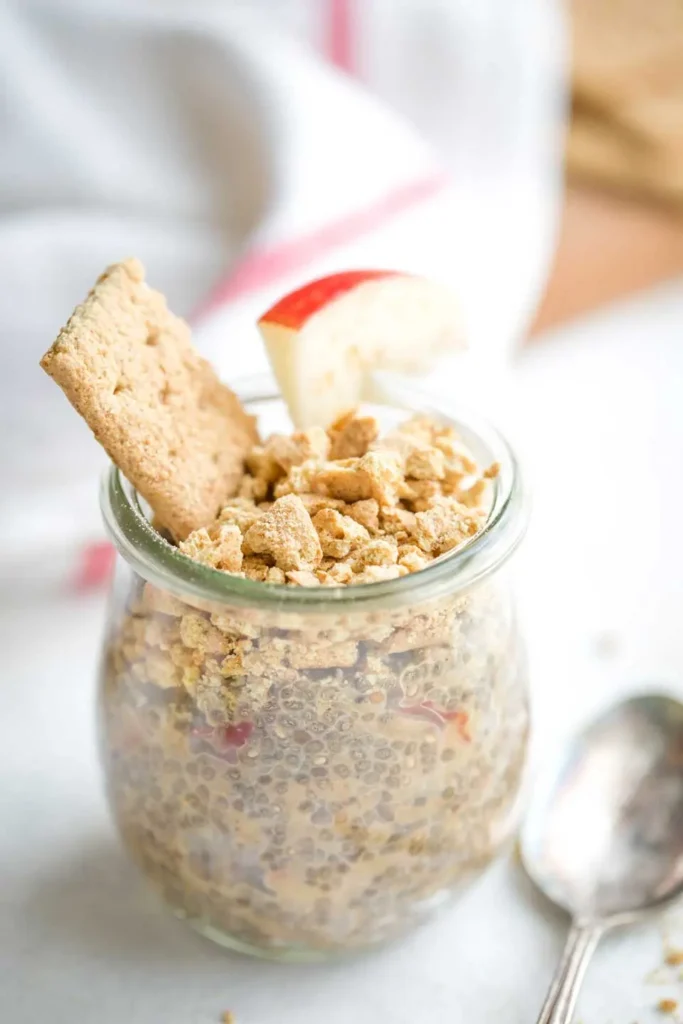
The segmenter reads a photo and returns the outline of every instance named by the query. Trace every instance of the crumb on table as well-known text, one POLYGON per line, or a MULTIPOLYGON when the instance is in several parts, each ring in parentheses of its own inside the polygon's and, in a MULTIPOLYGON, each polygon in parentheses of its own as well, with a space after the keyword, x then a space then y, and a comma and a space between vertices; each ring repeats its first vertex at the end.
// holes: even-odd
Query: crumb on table
POLYGON ((657 1005, 657 1009, 660 1013, 670 1015, 675 1013, 678 1007, 678 1003, 676 1000, 669 998, 662 998, 657 1005))

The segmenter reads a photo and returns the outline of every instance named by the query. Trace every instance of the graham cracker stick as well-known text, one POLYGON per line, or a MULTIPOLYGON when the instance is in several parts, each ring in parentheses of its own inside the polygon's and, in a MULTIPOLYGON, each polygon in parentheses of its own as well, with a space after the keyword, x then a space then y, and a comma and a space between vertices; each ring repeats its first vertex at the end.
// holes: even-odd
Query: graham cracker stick
POLYGON ((212 367, 194 350, 188 325, 169 311, 163 296, 145 285, 143 265, 133 258, 107 268, 82 305, 78 306, 41 362, 43 369, 56 381, 117 466, 151 506, 160 523, 180 540, 197 528, 210 524, 238 484, 247 450, 258 440, 254 419, 245 412, 236 395, 219 381, 212 367))

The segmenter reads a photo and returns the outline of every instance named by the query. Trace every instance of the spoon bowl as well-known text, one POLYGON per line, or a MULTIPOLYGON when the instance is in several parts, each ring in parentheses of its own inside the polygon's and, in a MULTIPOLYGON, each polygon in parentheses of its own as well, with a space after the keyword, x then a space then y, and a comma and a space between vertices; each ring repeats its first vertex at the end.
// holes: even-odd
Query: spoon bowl
POLYGON ((664 695, 648 695, 629 699, 602 714, 576 740, 555 771, 550 771, 532 802, 522 835, 522 857, 527 871, 539 888, 552 900, 577 918, 630 918, 656 908, 683 892, 683 704, 664 695))
POLYGON ((603 932, 656 911, 683 894, 683 704, 666 695, 652 694, 634 697, 607 710, 578 736, 560 762, 545 772, 531 803, 521 838, 522 860, 528 874, 545 895, 572 915, 573 924, 566 950, 539 1020, 545 1024, 563 1024, 569 1020, 588 959, 603 932))

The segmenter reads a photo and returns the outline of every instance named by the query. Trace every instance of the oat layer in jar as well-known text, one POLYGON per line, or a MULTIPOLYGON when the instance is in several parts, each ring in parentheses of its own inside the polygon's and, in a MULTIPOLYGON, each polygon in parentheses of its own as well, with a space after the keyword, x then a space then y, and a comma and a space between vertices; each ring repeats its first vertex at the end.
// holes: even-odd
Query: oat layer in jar
MULTIPOLYGON (((528 733, 527 680, 524 653, 509 587, 508 559, 524 532, 524 507, 517 464, 503 439, 489 427, 456 424, 481 465, 497 464, 490 511, 484 527, 467 543, 407 576, 354 586, 287 586, 241 578, 189 560, 151 528, 131 486, 113 469, 103 489, 104 515, 120 554, 101 681, 100 708, 102 750, 113 813, 127 850, 172 909, 213 940, 241 951, 274 958, 312 960, 393 940, 450 899, 503 849, 515 830, 528 733)), ((251 407, 267 430, 277 428, 285 413, 278 399, 252 397, 251 407)), ((443 409, 427 411, 443 421, 443 409)))

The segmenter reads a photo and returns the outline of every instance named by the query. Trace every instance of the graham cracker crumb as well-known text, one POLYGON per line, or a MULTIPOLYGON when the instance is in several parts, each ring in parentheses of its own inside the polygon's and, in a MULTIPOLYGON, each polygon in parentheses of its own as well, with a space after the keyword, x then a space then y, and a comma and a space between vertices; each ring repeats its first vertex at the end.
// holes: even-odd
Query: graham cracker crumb
POLYGON ((335 667, 349 667, 355 664, 358 658, 358 644, 353 641, 342 641, 342 642, 326 645, 288 645, 287 650, 288 659, 291 666, 296 669, 315 669, 335 667))
POLYGON ((367 475, 361 471, 359 457, 328 463, 319 470, 312 481, 313 485, 312 489, 348 503, 354 503, 371 497, 371 488, 370 481, 367 475))
POLYGON ((424 511, 430 508, 435 502, 443 496, 441 481, 427 480, 404 480, 399 489, 399 498, 414 512, 424 511))
POLYGON ((168 310, 163 296, 145 285, 143 266, 132 258, 106 269, 83 304, 78 306, 41 363, 84 419, 114 462, 149 503, 162 525, 181 541, 194 530, 212 524, 222 503, 237 490, 242 476, 244 456, 258 439, 254 421, 243 409, 235 394, 220 382, 209 364, 193 349, 188 326, 168 310))
POLYGON ((244 476, 242 480, 238 491, 238 495, 243 498, 258 503, 262 502, 268 494, 269 486, 267 481, 256 477, 244 476))
POLYGON ((426 416, 421 414, 416 414, 397 426, 397 433, 405 435, 415 440, 418 444, 425 445, 432 445, 439 436, 445 431, 450 432, 451 428, 445 428, 426 416))
POLYGON ((369 497, 373 498, 381 505, 394 505, 398 499, 398 489, 402 481, 402 476, 400 458, 393 452, 368 451, 361 459, 359 466, 361 472, 367 475, 369 481, 370 491, 369 497))
POLYGON ((286 584, 286 574, 280 567, 275 566, 268 569, 265 578, 265 582, 276 584, 286 584))
POLYGON ((310 517, 300 498, 293 494, 278 499, 270 510, 264 513, 260 518, 246 533, 244 539, 244 553, 265 554, 271 556, 278 567, 285 571, 305 570, 316 566, 322 560, 322 552, 317 534, 310 517))
POLYGON ((328 568, 325 582, 329 585, 336 585, 334 586, 346 585, 352 582, 354 574, 351 565, 346 562, 339 562, 328 568))
POLYGON ((251 580, 261 582, 266 582, 268 578, 268 573, 273 566, 269 558, 258 555, 248 555, 243 559, 242 568, 245 577, 251 580))
POLYGON ((322 509, 313 516, 313 524, 318 533, 322 549, 323 555, 336 559, 345 559, 352 547, 369 540, 368 531, 351 517, 344 515, 333 509, 322 509))
POLYGON ((474 481, 467 489, 463 490, 457 489, 454 495, 460 503, 470 508, 478 508, 489 502, 490 489, 491 485, 489 480, 482 476, 474 481))
POLYGON ((463 443, 455 437, 454 432, 450 431, 435 438, 433 444, 445 453, 447 467, 450 472, 462 476, 472 474, 477 471, 477 464, 471 453, 463 443))
POLYGON ((242 553, 242 535, 237 525, 230 523, 222 523, 214 527, 210 532, 204 528, 195 531, 184 541, 180 542, 179 549, 182 553, 198 562, 226 572, 236 573, 241 570, 243 558, 242 553))
POLYGON ((233 499, 221 510, 218 521, 220 523, 231 523, 237 526, 243 535, 260 517, 263 511, 262 506, 256 506, 253 499, 239 497, 233 499))
POLYGON ((414 449, 407 457, 405 467, 405 473, 406 477, 418 480, 442 480, 445 475, 445 457, 443 452, 438 448, 430 446, 421 446, 414 449))
POLYGON ((362 571, 355 575, 351 581, 353 585, 368 583, 382 582, 394 579, 406 574, 407 570, 402 567, 395 564, 369 564, 362 571))
POLYGON ((299 586, 319 586, 321 582, 317 575, 309 570, 294 570, 287 573, 286 577, 288 581, 299 586))
POLYGON ((268 484, 273 484, 286 474, 282 466, 274 456, 271 448, 257 445, 251 449, 246 458, 246 467, 253 476, 263 480, 268 484))
POLYGON ((276 484, 273 491, 273 497, 278 498, 293 493, 297 494, 306 493, 316 493, 318 489, 315 485, 322 465, 314 460, 310 460, 300 465, 293 466, 287 476, 276 484))
POLYGON ((405 539, 414 533, 416 522, 415 513, 399 507, 385 506, 381 510, 381 519, 382 527, 384 531, 397 537, 397 539, 405 539))
POLYGON ((425 568, 428 563, 428 559, 423 551, 415 545, 409 544, 405 545, 399 545, 398 552, 398 564, 406 567, 411 572, 415 572, 425 568))
POLYGON ((370 416, 360 417, 354 411, 345 414, 332 424, 328 430, 331 446, 328 457, 333 460, 344 459, 363 456, 379 434, 379 425, 376 419, 370 416))
POLYGON ((657 1010, 661 1013, 667 1015, 675 1014, 678 1008, 678 1003, 676 1000, 669 998, 662 998, 657 1005, 657 1010))
POLYGON ((328 497, 323 495, 303 493, 298 495, 312 518, 322 509, 334 509, 340 512, 347 512, 351 514, 347 507, 345 502, 339 499, 328 497))
POLYGON ((354 569, 360 571, 370 565, 378 565, 383 566, 396 564, 398 553, 395 537, 389 537, 373 539, 359 549, 352 563, 354 569))
POLYGON ((365 527, 371 535, 379 530, 379 503, 373 498, 358 501, 347 506, 345 510, 346 514, 365 527))
POLYGON ((326 432, 320 427, 312 427, 307 430, 294 433, 289 437, 277 434, 271 436, 266 443, 265 450, 286 474, 294 467, 310 461, 324 462, 327 458, 330 450, 330 440, 326 432))
POLYGON ((480 521, 470 510, 456 502, 446 500, 425 511, 421 511, 416 514, 415 539, 422 550, 433 555, 439 555, 463 543, 480 529, 480 521))
POLYGON ((185 647, 198 650, 202 652, 220 653, 223 649, 225 641, 223 636, 219 630, 200 614, 189 613, 182 616, 180 623, 180 637, 185 647))

